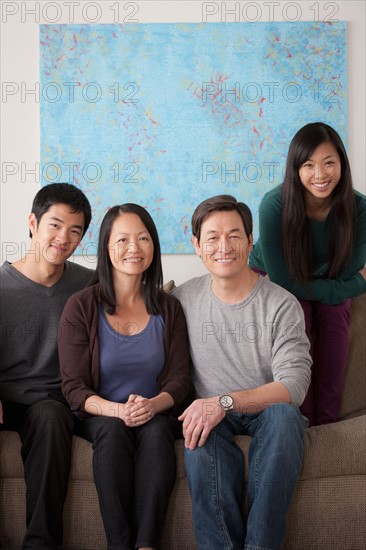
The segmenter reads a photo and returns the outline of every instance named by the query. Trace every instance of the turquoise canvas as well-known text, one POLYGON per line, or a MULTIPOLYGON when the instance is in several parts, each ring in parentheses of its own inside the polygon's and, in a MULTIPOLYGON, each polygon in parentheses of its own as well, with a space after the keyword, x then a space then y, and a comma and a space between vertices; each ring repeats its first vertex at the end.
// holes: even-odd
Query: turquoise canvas
POLYGON ((259 22, 255 23, 148 24, 40 25, 40 63, 41 163, 42 185, 62 181, 74 182, 86 192, 93 207, 93 221, 79 253, 95 255, 99 225, 108 207, 126 202, 136 202, 147 207, 157 224, 163 253, 193 253, 190 237, 190 221, 193 210, 200 201, 215 194, 228 193, 249 204, 254 216, 255 237, 257 230, 257 212, 260 200, 265 192, 281 182, 289 143, 296 131, 306 123, 319 120, 332 125, 347 144, 347 55, 345 22, 259 22))

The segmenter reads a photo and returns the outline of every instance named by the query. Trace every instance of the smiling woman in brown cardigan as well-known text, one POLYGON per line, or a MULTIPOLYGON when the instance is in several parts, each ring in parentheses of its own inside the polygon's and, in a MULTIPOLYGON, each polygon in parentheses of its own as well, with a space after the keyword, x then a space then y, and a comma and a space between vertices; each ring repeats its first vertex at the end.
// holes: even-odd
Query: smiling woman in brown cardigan
POLYGON ((60 322, 59 352, 64 394, 74 412, 76 434, 94 443, 93 470, 109 550, 138 548, 146 550, 159 547, 169 499, 175 480, 175 463, 174 440, 181 436, 181 429, 176 417, 187 403, 191 390, 187 329, 183 312, 178 300, 163 291, 160 248, 156 227, 146 209, 134 204, 111 207, 102 222, 98 250, 98 267, 91 287, 73 295, 66 305, 60 322))

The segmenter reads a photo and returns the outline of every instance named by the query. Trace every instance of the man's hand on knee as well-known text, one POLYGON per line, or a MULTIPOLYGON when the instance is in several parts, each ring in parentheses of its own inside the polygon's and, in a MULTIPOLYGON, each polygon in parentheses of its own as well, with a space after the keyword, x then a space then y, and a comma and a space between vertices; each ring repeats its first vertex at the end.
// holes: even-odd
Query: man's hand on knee
POLYGON ((205 444, 206 440, 212 429, 222 421, 225 416, 225 413, 218 403, 218 397, 212 397, 214 398, 200 399, 195 400, 183 413, 178 419, 183 422, 183 435, 185 439, 185 447, 191 449, 195 449, 196 446, 201 447, 205 444))

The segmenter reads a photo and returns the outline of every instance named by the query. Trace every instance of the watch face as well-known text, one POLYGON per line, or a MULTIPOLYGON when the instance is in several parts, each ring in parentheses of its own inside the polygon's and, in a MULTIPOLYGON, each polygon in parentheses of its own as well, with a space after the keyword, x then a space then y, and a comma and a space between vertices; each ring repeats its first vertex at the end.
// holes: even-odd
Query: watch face
POLYGON ((233 404, 234 402, 232 397, 228 395, 222 395, 219 400, 220 404, 224 410, 229 410, 233 408, 233 404))

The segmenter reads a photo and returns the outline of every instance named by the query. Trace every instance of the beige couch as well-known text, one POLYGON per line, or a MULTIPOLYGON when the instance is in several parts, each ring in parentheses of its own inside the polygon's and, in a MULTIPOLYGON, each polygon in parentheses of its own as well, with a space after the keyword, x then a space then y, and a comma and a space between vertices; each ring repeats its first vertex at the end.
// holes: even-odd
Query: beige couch
MULTIPOLYGON (((334 424, 307 429, 304 461, 300 480, 290 509, 285 549, 290 550, 365 550, 366 546, 366 318, 366 294, 353 301, 351 316, 351 344, 341 414, 341 422, 334 424)), ((64 549, 69 550, 102 550, 107 548, 91 469, 92 453, 91 445, 78 437, 74 437, 71 475, 64 517, 64 549)), ((0 540, 4 550, 20 549, 25 527, 25 488, 18 433, 3 431, 0 435, 0 540)), ((191 513, 191 503, 184 469, 182 440, 177 445, 178 473, 169 508, 162 550, 195 550, 191 513)), ((246 435, 236 439, 247 458, 250 439, 246 435)))

